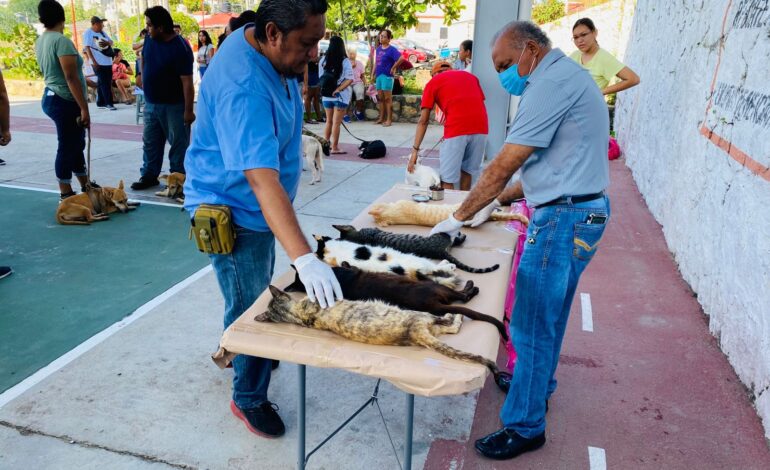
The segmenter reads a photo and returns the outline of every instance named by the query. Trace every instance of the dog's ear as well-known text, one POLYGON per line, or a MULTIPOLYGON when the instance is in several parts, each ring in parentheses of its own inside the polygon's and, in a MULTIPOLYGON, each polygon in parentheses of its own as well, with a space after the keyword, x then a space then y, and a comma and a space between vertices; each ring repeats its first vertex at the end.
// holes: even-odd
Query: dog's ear
POLYGON ((123 190, 124 188, 124 182, 122 178, 119 182, 118 189, 123 190))

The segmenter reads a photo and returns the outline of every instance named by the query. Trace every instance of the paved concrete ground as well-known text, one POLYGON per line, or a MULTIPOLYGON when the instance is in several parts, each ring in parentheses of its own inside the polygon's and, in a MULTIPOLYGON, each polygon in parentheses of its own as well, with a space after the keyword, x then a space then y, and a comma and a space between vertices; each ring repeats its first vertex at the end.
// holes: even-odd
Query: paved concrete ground
MULTIPOLYGON (((467 396, 415 399, 415 468, 603 468, 589 463, 588 446, 604 449, 608 468, 770 468, 770 457, 760 425, 745 392, 709 334, 701 311, 677 272, 657 226, 645 208, 621 160, 613 163, 614 217, 602 249, 587 272, 579 290, 594 298, 594 334, 580 329, 580 302, 576 300, 559 371, 560 386, 549 413, 548 447, 513 462, 493 463, 473 455, 473 439, 500 427, 496 414, 503 397, 492 385, 467 396)), ((295 462, 296 366, 284 363, 274 374, 269 397, 278 404, 289 429, 285 438, 269 442, 247 432, 228 412, 230 372, 217 369, 209 359, 221 334, 222 301, 213 274, 208 273, 0 409, 0 468, 291 468, 295 462)), ((305 233, 329 233, 329 223, 350 219, 390 185, 403 179, 403 166, 330 158, 322 185, 310 186, 305 172, 296 206, 305 233)), ((8 165, 0 168, 0 183, 55 189, 52 165, 55 142, 36 102, 14 102, 11 121, 25 130, 14 132, 11 146, 0 150, 8 165)), ((308 369, 308 443, 310 447, 370 396, 374 380, 335 370, 308 369)), ((94 177, 109 185, 122 178, 129 182, 137 177, 142 154, 130 108, 114 112, 94 110, 94 177)), ((398 468, 375 409, 369 409, 311 459, 310 467, 331 469, 398 468)), ((381 137, 390 148, 409 148, 414 126, 396 125, 386 130, 367 123, 354 123, 350 129, 364 138, 381 137)), ((381 403, 397 446, 402 445, 404 395, 387 384, 381 389, 381 403)), ((288 261, 280 249, 276 271, 287 269, 288 261)), ((134 197, 152 200, 154 190, 134 193, 134 197)), ((433 127, 428 142, 436 142, 441 130, 433 127)), ((344 144, 356 142, 342 132, 344 144)))

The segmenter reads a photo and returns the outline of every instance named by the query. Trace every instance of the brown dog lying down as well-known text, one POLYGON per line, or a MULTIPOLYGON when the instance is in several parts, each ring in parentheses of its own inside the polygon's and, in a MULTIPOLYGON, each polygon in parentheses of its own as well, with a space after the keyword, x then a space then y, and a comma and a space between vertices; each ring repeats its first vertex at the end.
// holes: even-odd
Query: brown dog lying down
MULTIPOLYGON (((427 312, 437 316, 442 316, 448 313, 460 314, 472 319, 487 322, 495 326, 506 341, 508 336, 504 324, 495 318, 468 308, 451 304, 458 301, 467 302, 477 295, 480 290, 469 280, 462 290, 455 290, 428 280, 415 280, 389 273, 379 273, 363 271, 344 262, 341 266, 332 268, 341 286, 344 298, 348 300, 379 300, 399 307, 403 309, 427 312)), ((297 275, 294 282, 286 288, 286 291, 305 292, 304 286, 297 275)))
POLYGON ((175 172, 168 175, 161 175, 158 179, 167 185, 164 190, 154 193, 158 196, 167 197, 173 199, 178 202, 184 203, 184 198, 183 187, 186 177, 184 173, 175 172))
POLYGON ((88 225, 95 221, 109 220, 108 214, 118 212, 125 213, 136 208, 140 203, 129 203, 124 188, 124 183, 122 179, 117 188, 110 187, 90 188, 87 192, 68 197, 59 204, 56 213, 57 222, 64 225, 88 225))

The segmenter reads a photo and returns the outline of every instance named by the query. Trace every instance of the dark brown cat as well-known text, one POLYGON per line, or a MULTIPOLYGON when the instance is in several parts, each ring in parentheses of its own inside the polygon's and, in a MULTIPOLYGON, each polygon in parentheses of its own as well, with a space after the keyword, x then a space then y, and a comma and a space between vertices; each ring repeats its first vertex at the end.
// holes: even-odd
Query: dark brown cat
MULTIPOLYGON (((474 320, 487 322, 495 326, 504 340, 507 340, 507 330, 502 322, 490 316, 462 306, 452 305, 452 302, 469 302, 480 290, 469 280, 462 290, 455 290, 428 280, 415 280, 394 274, 363 271, 344 262, 341 266, 332 268, 341 286, 344 298, 350 300, 379 300, 405 309, 426 312, 439 316, 449 313, 457 313, 474 320)), ((304 292, 304 286, 297 275, 295 281, 285 290, 304 292)))
POLYGON ((487 268, 474 268, 465 264, 449 253, 449 249, 462 243, 465 239, 465 235, 461 235, 453 243, 449 235, 440 233, 427 237, 411 234, 400 234, 388 232, 375 228, 365 228, 358 230, 350 225, 333 225, 340 233, 340 239, 366 245, 392 248, 405 253, 413 254, 417 256, 433 259, 447 260, 463 271, 474 273, 485 273, 494 271, 499 268, 499 263, 487 268))
POLYGON ((449 314, 439 317, 423 312, 406 310, 378 301, 360 301, 342 300, 325 309, 306 298, 297 301, 272 285, 268 288, 273 296, 265 312, 255 317, 255 321, 266 321, 290 323, 306 327, 330 331, 350 340, 368 344, 402 346, 420 346, 436 351, 449 357, 485 365, 494 375, 496 380, 505 373, 501 373, 494 362, 478 355, 458 350, 440 341, 436 336, 443 334, 457 334, 463 319, 458 315, 449 314))

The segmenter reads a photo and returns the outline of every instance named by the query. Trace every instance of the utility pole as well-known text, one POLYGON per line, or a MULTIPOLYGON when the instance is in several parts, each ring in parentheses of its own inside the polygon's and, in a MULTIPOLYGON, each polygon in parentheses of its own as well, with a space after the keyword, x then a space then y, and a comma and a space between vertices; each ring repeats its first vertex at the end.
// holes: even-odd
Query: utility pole
POLYGON ((77 30, 76 22, 77 18, 76 19, 75 13, 74 0, 70 0, 72 20, 73 34, 76 50, 80 53, 81 51, 79 45, 79 38, 77 30))

